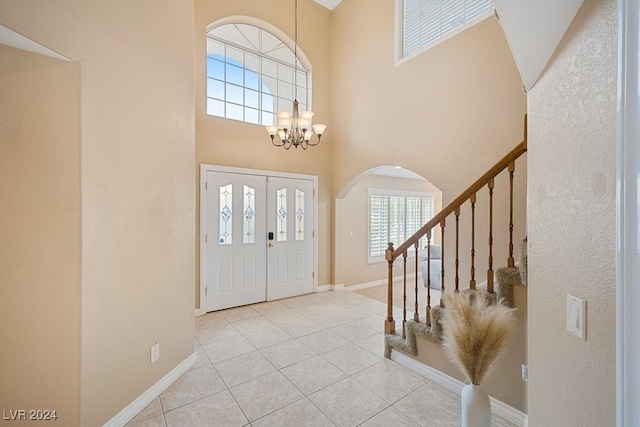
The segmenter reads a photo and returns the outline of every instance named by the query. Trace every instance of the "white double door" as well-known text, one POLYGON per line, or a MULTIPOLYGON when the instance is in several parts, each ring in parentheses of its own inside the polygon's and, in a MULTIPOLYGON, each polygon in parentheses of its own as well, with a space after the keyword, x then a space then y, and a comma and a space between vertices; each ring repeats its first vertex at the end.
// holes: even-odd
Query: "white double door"
POLYGON ((205 217, 205 244, 203 260, 205 264, 206 312, 259 302, 284 298, 312 292, 314 280, 314 180, 277 177, 267 175, 206 171, 206 187, 203 213, 205 217))

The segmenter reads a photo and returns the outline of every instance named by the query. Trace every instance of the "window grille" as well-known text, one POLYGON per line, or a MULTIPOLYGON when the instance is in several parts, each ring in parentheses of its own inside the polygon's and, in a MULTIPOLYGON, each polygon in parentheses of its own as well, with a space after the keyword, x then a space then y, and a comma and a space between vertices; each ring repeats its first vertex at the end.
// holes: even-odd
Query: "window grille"
POLYGON ((309 95, 308 73, 289 47, 281 40, 266 30, 250 24, 235 23, 222 25, 209 30, 207 37, 207 114, 266 126, 277 124, 276 111, 291 110, 296 91, 294 74, 297 60, 297 94, 300 111, 310 110, 309 95))

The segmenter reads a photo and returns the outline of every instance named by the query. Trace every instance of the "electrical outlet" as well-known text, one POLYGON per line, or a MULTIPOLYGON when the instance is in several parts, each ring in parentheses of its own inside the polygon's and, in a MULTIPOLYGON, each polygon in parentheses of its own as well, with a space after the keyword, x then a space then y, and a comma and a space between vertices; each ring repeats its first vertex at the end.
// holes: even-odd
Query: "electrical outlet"
POLYGON ((151 363, 152 363, 156 362, 159 358, 160 357, 159 352, 159 343, 155 343, 151 348, 150 352, 151 358, 151 363))

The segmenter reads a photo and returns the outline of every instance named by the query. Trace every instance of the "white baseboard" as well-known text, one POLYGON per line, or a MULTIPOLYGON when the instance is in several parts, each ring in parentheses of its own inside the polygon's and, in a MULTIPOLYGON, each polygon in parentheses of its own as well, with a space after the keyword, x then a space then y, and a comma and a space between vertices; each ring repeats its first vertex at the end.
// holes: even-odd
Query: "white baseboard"
POLYGON ((196 309, 195 310, 195 316, 197 317, 203 314, 203 312, 202 314, 199 308, 198 308, 196 309))
POLYGON ((315 292, 335 291, 344 289, 344 285, 342 284, 327 284, 323 285, 320 285, 316 287, 315 292))
MULTIPOLYGON (((416 360, 398 351, 392 351, 391 359, 432 381, 459 395, 465 384, 458 380, 416 360)), ((492 397, 490 397, 492 413, 518 426, 526 427, 528 424, 528 415, 492 397)))
POLYGON ((146 407, 172 384, 192 367, 197 361, 197 354, 194 352, 146 391, 127 406, 103 426, 109 427, 119 427, 123 426, 133 419, 136 415, 146 407))
MULTIPOLYGON (((351 291, 355 291, 386 284, 388 283, 388 279, 380 279, 374 281, 352 285, 344 287, 345 290, 351 291)), ((411 279, 415 278, 416 274, 415 273, 411 273, 406 275, 407 279, 411 279)), ((400 275, 393 278, 394 283, 396 281, 402 280, 404 276, 400 275)))

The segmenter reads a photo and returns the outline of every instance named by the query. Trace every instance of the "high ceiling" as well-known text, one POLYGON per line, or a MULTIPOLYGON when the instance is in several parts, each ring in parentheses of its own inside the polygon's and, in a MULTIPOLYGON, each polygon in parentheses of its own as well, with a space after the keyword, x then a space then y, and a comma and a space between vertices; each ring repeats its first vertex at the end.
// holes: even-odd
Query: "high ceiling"
POLYGON ((330 10, 332 10, 342 1, 340 0, 314 0, 318 3, 322 5, 330 10))

